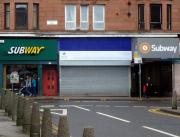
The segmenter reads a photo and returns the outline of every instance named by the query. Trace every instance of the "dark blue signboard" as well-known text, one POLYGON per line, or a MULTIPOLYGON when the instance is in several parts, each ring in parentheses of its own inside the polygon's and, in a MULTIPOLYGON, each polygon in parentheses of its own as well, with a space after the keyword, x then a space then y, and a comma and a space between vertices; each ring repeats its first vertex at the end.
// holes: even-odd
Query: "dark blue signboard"
POLYGON ((109 38, 63 38, 59 39, 59 50, 62 51, 131 51, 131 38, 111 38, 107 37, 109 38))

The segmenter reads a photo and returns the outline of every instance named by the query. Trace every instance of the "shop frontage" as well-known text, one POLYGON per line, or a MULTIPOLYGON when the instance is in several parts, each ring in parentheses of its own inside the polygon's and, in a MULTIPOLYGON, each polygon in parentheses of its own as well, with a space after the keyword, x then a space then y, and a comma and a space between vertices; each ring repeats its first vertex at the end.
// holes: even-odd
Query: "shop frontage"
POLYGON ((60 79, 60 95, 63 96, 69 95, 86 96, 130 96, 131 80, 131 74, 130 67, 132 59, 131 42, 131 38, 63 38, 59 40, 59 59, 60 69, 59 73, 60 79))
POLYGON ((58 95, 58 86, 57 82, 58 78, 57 67, 57 60, 58 56, 57 51, 57 41, 54 39, 22 39, 5 38, 1 38, 0 48, 1 46, 0 54, 1 58, 0 59, 0 68, 2 76, 1 81, 1 88, 12 90, 15 92, 19 92, 19 91, 27 93, 31 93, 35 95, 51 96, 55 96, 58 95), (27 83, 28 80, 28 85, 27 83))
POLYGON ((174 64, 174 60, 178 58, 179 58, 179 39, 177 38, 134 38, 133 41, 134 62, 131 69, 132 75, 131 80, 132 78, 132 87, 131 96, 140 96, 140 84, 141 86, 141 94, 143 97, 143 88, 147 83, 148 81, 149 85, 148 96, 153 97, 170 97, 172 94, 172 65, 174 64), (141 77, 139 74, 141 68, 141 77))

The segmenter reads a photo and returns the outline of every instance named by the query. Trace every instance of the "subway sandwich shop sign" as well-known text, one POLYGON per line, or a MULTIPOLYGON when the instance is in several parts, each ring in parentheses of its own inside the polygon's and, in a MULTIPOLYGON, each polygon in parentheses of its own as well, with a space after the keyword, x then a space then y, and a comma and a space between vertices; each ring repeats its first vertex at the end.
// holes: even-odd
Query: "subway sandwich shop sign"
POLYGON ((42 61, 49 60, 57 60, 57 42, 56 40, 42 39, 4 39, 2 40, 1 38, 0 47, 0 60, 44 60, 42 61))
POLYGON ((21 54, 32 55, 35 54, 33 55, 40 54, 40 52, 44 49, 46 48, 42 46, 29 46, 27 47, 11 47, 9 51, 8 50, 8 54, 21 54))

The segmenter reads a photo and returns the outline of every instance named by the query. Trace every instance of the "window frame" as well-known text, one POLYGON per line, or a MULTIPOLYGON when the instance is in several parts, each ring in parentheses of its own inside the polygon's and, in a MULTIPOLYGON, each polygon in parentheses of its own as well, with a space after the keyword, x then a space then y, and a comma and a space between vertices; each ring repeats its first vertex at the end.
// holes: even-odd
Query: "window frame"
POLYGON ((167 4, 167 30, 170 31, 171 31, 172 27, 172 5, 171 4, 167 4))
POLYGON ((29 18, 28 13, 28 3, 15 3, 15 28, 16 30, 20 29, 18 30, 23 30, 28 29, 28 16, 29 18), (18 5, 26 5, 27 7, 26 13, 27 17, 26 22, 27 22, 26 26, 20 27, 18 26, 17 28, 16 19, 17 21, 16 15, 17 17, 16 6, 18 5))
POLYGON ((150 29, 153 30, 162 30, 162 4, 150 4, 150 29), (159 19, 160 17, 160 22, 151 22, 152 18, 151 19, 151 14, 152 8, 151 7, 156 5, 157 7, 157 5, 160 6, 160 15, 159 19), (153 28, 152 25, 155 24, 160 24, 160 28, 153 28))
POLYGON ((67 4, 66 6, 65 4, 65 30, 76 30, 77 25, 76 27, 76 5, 71 4, 67 4), (67 7, 69 6, 73 6, 74 8, 74 21, 67 21, 67 7), (75 27, 73 28, 68 28, 66 24, 67 23, 69 23, 67 22, 71 23, 75 23, 74 26, 75 24, 75 27))
POLYGON ((144 17, 145 14, 144 9, 145 5, 143 4, 138 4, 138 30, 142 31, 145 30, 145 17, 144 19, 145 15, 144 17), (143 6, 143 20, 141 23, 141 9, 143 6), (143 25, 143 27, 140 26, 143 25))
POLYGON ((80 29, 83 30, 89 30, 89 6, 87 5, 80 5, 80 29), (82 21, 82 17, 81 19, 82 15, 81 17, 82 13, 81 10, 82 12, 82 7, 85 6, 87 7, 87 20, 86 21, 82 21), (82 29, 81 23, 87 23, 87 25, 88 27, 84 29, 83 27, 82 29))
POLYGON ((39 3, 33 3, 33 10, 32 8, 33 14, 32 25, 34 30, 38 30, 39 28, 39 3), (36 14, 36 24, 37 26, 35 28, 34 23, 34 14, 36 14), (36 11, 34 11, 34 6, 38 7, 37 8, 36 11))
POLYGON ((93 5, 93 30, 105 30, 105 5, 93 5), (94 14, 95 10, 95 7, 98 6, 102 6, 103 8, 103 21, 95 21, 95 12, 94 14), (95 24, 94 26, 95 23, 103 23, 103 28, 95 28, 95 24))
POLYGON ((10 3, 4 3, 4 29, 9 30, 10 28, 10 3), (8 28, 7 26, 7 17, 6 19, 7 16, 7 12, 9 16, 9 24, 8 22, 9 26, 8 28), (7 11, 7 6, 9 6, 9 11, 7 11))

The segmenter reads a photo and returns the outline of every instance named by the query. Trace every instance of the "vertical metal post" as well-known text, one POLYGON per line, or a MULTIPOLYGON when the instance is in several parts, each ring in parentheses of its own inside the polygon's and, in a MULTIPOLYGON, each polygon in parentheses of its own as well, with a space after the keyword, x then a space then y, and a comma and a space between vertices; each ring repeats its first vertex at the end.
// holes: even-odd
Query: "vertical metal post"
POLYGON ((4 88, 3 87, 3 75, 4 77, 3 72, 3 66, 4 65, 0 64, 0 89, 4 88))
POLYGON ((39 64, 38 67, 38 95, 41 96, 42 96, 42 72, 43 74, 42 70, 43 72, 42 68, 43 70, 42 64, 39 64))
POLYGON ((12 93, 14 90, 14 86, 12 82, 12 93))
POLYGON ((140 101, 142 99, 141 90, 142 90, 141 87, 141 63, 139 63, 139 93, 140 101))
POLYGON ((175 89, 175 66, 173 61, 172 63, 172 89, 173 93, 175 89))

